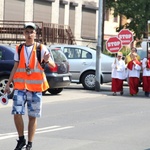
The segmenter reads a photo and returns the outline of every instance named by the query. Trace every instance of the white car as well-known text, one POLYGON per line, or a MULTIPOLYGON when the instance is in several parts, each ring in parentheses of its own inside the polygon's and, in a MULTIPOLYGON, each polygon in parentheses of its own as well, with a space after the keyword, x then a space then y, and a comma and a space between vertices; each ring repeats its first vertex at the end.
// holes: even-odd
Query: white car
MULTIPOLYGON (((50 48, 61 48, 64 53, 67 57, 70 65, 70 72, 72 75, 71 82, 74 83, 80 84, 81 83, 85 89, 92 90, 96 89, 95 88, 95 80, 96 62, 96 51, 87 47, 75 45, 50 45, 50 48)), ((115 59, 111 57, 104 54, 101 54, 101 71, 100 69, 101 77, 101 84, 111 82, 111 65, 114 60, 115 59)))
POLYGON ((137 47, 137 53, 140 57, 141 61, 142 60, 147 57, 147 51, 142 49, 140 46, 138 49, 137 47))

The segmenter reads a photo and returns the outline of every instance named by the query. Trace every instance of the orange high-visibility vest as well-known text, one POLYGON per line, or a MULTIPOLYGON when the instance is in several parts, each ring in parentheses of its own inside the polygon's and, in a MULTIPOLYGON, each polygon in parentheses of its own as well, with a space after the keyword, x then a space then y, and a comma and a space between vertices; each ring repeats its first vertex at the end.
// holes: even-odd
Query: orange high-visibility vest
MULTIPOLYGON (((36 43, 35 43, 32 50, 30 60, 29 65, 31 72, 31 73, 29 76, 26 71, 26 67, 25 65, 26 63, 24 53, 24 47, 26 46, 22 46, 22 48, 20 54, 20 58, 18 67, 15 73, 13 78, 14 84, 14 89, 23 90, 25 89, 30 91, 37 92, 41 92, 47 90, 49 87, 44 71, 44 69, 43 69, 38 61, 36 54, 36 43)), ((18 45, 16 48, 16 49, 18 53, 18 45)))

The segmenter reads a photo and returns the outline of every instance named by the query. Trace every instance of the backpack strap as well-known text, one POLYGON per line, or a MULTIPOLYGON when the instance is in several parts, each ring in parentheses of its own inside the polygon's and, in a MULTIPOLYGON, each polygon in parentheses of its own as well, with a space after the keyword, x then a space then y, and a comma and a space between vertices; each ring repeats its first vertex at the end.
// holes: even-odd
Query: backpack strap
POLYGON ((41 64, 41 44, 40 43, 36 43, 36 52, 37 58, 39 63, 41 64))
POLYGON ((37 43, 36 48, 36 52, 38 61, 43 69, 45 68, 45 63, 44 59, 41 63, 41 44, 39 43, 37 43))
POLYGON ((20 56, 21 50, 23 46, 25 43, 21 43, 18 47, 18 60, 20 60, 20 56))

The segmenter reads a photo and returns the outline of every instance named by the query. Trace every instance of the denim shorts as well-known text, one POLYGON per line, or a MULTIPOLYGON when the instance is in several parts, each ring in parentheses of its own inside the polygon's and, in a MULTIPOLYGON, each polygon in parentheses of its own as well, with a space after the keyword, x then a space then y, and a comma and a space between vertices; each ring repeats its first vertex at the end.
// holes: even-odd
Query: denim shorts
POLYGON ((42 92, 33 92, 25 90, 15 90, 14 93, 13 99, 13 103, 12 114, 19 114, 24 115, 25 113, 25 106, 27 103, 28 114, 29 116, 36 117, 40 117, 41 115, 42 99, 42 92))

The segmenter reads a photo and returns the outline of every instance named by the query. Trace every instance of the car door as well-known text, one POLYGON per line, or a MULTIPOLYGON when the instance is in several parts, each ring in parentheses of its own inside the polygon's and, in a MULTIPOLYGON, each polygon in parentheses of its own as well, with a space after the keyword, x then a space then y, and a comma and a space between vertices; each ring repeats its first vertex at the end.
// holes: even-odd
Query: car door
POLYGON ((68 59, 70 66, 70 72, 72 75, 72 83, 73 81, 75 82, 79 81, 80 76, 83 71, 86 70, 87 70, 87 68, 91 66, 92 62, 92 54, 89 52, 83 49, 76 47, 64 47, 63 51, 66 56, 68 59))
POLYGON ((4 46, 0 46, 0 65, 3 67, 0 67, 0 75, 5 74, 3 73, 8 74, 11 72, 11 71, 13 67, 14 63, 14 52, 12 48, 10 47, 4 46))

